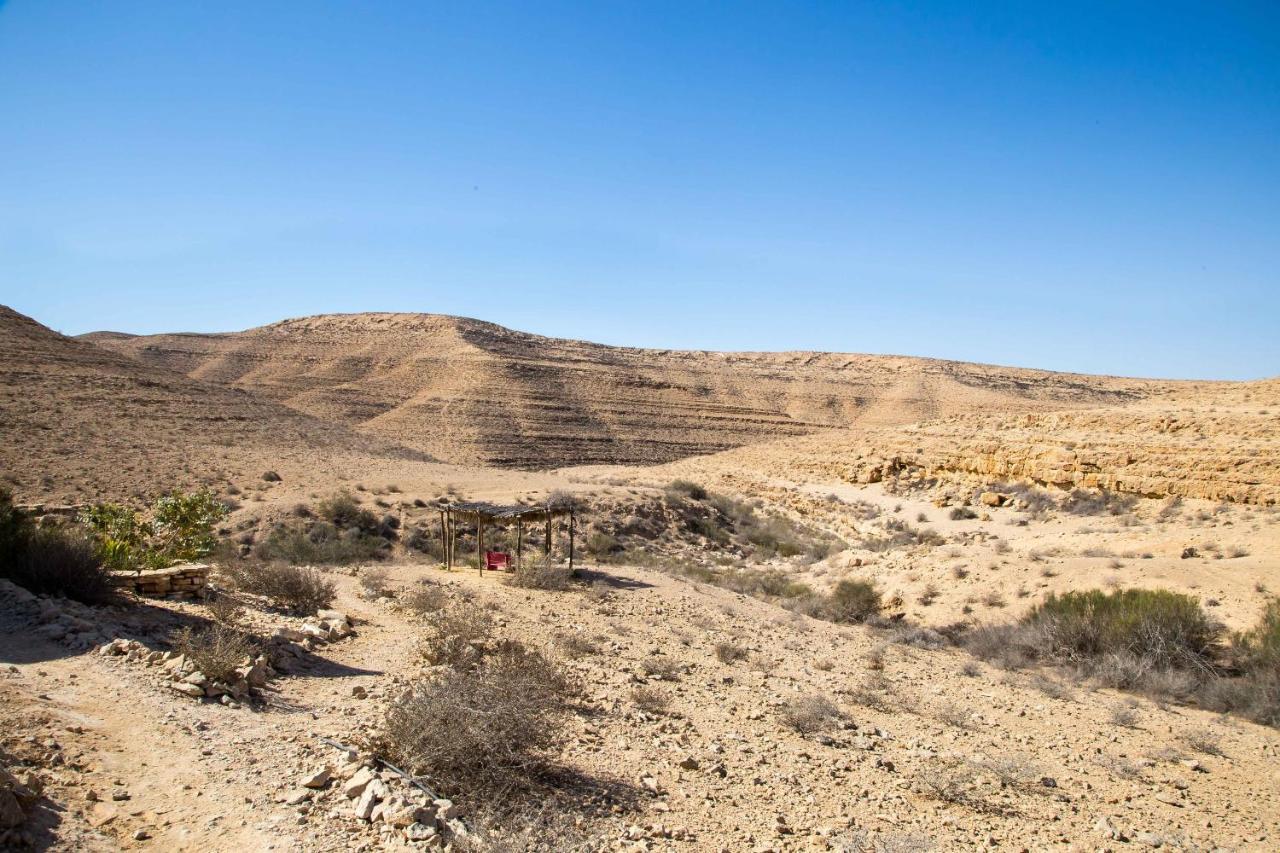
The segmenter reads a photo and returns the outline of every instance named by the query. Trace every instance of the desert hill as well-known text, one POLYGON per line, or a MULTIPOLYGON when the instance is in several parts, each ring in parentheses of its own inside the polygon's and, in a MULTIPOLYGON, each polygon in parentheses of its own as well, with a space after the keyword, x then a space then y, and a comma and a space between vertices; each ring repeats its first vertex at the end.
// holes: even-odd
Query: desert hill
POLYGON ((536 336, 473 320, 429 314, 354 314, 299 318, 237 333, 133 336, 102 332, 83 336, 97 345, 203 381, 246 389, 308 414, 413 447, 452 462, 526 468, 589 464, 652 464, 830 428, 896 425, 981 410, 1021 411, 1118 404, 1165 394, 1186 384, 1080 375, 905 357, 802 352, 736 353, 634 349, 536 336))
POLYGON ((20 495, 33 499, 75 501, 92 497, 121 497, 136 492, 152 494, 177 486, 188 487, 219 472, 262 471, 262 462, 323 452, 325 448, 398 458, 421 456, 240 390, 191 378, 57 333, 8 307, 0 307, 0 470, 20 495))

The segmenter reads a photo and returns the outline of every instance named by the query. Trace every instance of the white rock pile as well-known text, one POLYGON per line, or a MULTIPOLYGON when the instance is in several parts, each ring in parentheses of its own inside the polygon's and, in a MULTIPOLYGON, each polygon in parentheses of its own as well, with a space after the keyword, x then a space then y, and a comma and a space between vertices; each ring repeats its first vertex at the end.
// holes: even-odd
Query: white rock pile
POLYGON ((323 807, 336 817, 354 817, 357 821, 372 826, 389 842, 394 839, 429 848, 443 848, 457 838, 467 837, 468 831, 459 809, 451 800, 434 798, 398 774, 388 770, 381 770, 371 757, 346 752, 340 765, 319 767, 302 777, 295 788, 280 795, 283 802, 307 814, 323 807))
POLYGON ((156 667, 170 688, 181 694, 198 699, 214 699, 228 705, 249 700, 275 673, 267 656, 246 657, 228 679, 215 679, 198 670, 194 662, 183 655, 172 651, 151 650, 136 640, 118 638, 100 647, 99 654, 108 657, 123 657, 126 661, 156 667))

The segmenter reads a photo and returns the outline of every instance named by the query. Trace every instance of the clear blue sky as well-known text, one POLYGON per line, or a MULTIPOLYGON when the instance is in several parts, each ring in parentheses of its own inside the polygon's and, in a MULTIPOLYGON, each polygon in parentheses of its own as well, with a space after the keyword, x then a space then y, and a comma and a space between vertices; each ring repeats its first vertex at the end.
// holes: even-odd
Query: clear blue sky
POLYGON ((0 4, 0 300, 68 334, 104 328, 135 332, 236 330, 299 314, 392 309, 464 314, 535 332, 632 345, 716 349, 810 349, 897 353, 1127 375, 1245 379, 1280 374, 1280 3, 1199 3, 696 3, 97 2, 14 0, 0 4))

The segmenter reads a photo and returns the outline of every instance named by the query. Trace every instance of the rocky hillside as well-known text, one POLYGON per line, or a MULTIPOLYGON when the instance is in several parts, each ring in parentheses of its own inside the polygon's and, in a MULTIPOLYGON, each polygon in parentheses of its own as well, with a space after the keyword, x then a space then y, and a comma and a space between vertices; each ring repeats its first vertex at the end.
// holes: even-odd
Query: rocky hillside
POLYGON ((1179 384, 1078 375, 913 358, 822 353, 733 353, 632 349, 531 335, 472 320, 426 314, 360 314, 307 317, 231 334, 174 334, 139 337, 104 332, 84 336, 98 345, 201 380, 250 390, 305 413, 417 448, 447 461, 517 467, 540 467, 597 463, 650 464, 834 427, 901 424, 981 409, 1036 410, 1121 403, 1167 392, 1179 384))
POLYGON ((0 471, 20 498, 71 501, 94 497, 120 497, 137 491, 151 494, 180 485, 187 486, 214 472, 251 468, 260 474, 262 463, 337 448, 393 457, 416 455, 334 423, 314 418, 266 399, 215 383, 202 381, 59 334, 10 309, 0 306, 0 471))
POLYGON ((1128 406, 1037 412, 971 412, 900 427, 831 432, 752 446, 675 466, 681 476, 711 478, 724 474, 823 482, 871 483, 897 478, 943 477, 979 484, 1002 480, 1027 480, 1063 488, 1100 488, 1152 497, 1177 496, 1266 505, 1280 504, 1280 430, 1275 429, 1280 408, 1280 380, 1185 387, 1169 395, 1128 406))

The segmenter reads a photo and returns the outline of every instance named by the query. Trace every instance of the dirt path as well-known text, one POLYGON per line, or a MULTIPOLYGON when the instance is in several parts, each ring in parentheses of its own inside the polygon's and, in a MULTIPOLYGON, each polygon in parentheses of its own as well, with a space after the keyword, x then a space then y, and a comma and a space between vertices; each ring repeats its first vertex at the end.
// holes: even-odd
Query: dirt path
POLYGON ((372 715, 375 705, 351 699, 357 685, 377 696, 385 667, 412 652, 413 637, 388 614, 342 597, 358 626, 358 635, 322 649, 311 668, 274 682, 265 709, 230 708, 181 700, 162 686, 145 666, 91 653, 69 653, 58 644, 32 639, 28 632, 0 633, 0 660, 7 676, 0 680, 0 718, 15 754, 58 755, 48 773, 50 798, 57 806, 42 816, 39 846, 91 850, 132 849, 197 850, 343 849, 346 845, 324 835, 299 841, 297 832, 306 819, 277 801, 311 765, 333 760, 334 750, 320 743, 318 737, 347 738, 355 721, 372 715))

